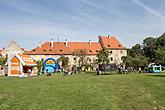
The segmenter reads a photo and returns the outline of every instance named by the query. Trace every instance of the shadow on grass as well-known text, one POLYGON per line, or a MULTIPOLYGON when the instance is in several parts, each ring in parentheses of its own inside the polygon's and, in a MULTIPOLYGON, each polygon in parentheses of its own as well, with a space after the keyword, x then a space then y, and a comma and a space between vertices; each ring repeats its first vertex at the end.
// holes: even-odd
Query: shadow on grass
POLYGON ((161 75, 163 74, 150 74, 152 75, 148 75, 146 76, 155 77, 165 77, 165 74, 161 75))
POLYGON ((101 75, 112 75, 117 73, 101 73, 101 75))
POLYGON ((118 73, 105 72, 102 72, 102 73, 98 75, 96 72, 91 74, 92 75, 100 76, 105 75, 113 75, 118 73))

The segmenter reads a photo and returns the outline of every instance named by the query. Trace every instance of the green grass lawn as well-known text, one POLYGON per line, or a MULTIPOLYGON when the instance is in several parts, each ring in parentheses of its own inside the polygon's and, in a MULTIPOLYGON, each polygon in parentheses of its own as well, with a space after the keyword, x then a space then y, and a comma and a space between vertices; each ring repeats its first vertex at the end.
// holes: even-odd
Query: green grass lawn
POLYGON ((21 110, 28 110, 26 109, 35 110, 78 110, 154 110, 155 107, 160 110, 165 109, 165 73, 157 74, 148 74, 150 75, 140 74, 108 75, 103 75, 97 76, 93 73, 89 74, 83 74, 74 75, 68 76, 58 75, 54 75, 50 77, 42 76, 30 78, 16 78, 0 77, 0 109, 8 110, 12 109, 21 110))

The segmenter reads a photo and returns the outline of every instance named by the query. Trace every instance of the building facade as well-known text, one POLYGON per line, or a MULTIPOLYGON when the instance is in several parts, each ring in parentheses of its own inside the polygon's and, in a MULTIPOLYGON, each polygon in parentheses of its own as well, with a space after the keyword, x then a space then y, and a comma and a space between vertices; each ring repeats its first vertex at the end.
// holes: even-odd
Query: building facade
POLYGON ((93 64, 94 64, 97 58, 96 56, 99 50, 103 49, 101 48, 105 48, 109 51, 109 55, 110 63, 121 64, 122 62, 122 58, 123 56, 127 56, 127 49, 113 36, 99 36, 99 41, 97 42, 90 42, 92 41, 84 42, 68 42, 67 40, 64 42, 55 42, 52 40, 49 42, 39 43, 39 45, 35 48, 25 53, 31 56, 36 61, 48 58, 57 58, 57 59, 62 55, 67 56, 69 59, 70 65, 73 65, 78 64, 78 60, 80 60, 74 55, 74 51, 79 49, 83 49, 86 50, 86 58, 88 63, 93 64))

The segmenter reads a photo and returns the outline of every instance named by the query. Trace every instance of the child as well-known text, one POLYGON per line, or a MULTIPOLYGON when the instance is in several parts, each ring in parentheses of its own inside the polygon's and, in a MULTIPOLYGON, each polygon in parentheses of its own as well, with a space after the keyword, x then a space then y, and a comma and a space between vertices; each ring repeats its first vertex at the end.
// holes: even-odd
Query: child
POLYGON ((28 77, 30 77, 31 70, 29 68, 27 72, 28 72, 28 77))
POLYGON ((46 71, 47 76, 51 76, 52 75, 48 72, 48 68, 46 71))

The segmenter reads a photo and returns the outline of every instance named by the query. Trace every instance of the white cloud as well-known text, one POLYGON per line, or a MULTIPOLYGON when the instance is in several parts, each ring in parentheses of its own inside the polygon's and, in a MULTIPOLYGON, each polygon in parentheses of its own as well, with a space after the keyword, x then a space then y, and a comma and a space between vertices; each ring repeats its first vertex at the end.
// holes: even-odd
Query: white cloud
MULTIPOLYGON (((1 42, 10 39, 14 38, 18 40, 23 46, 27 46, 27 48, 31 48, 35 47, 36 42, 49 40, 53 37, 57 38, 57 36, 61 36, 60 40, 64 40, 66 37, 70 40, 77 41, 88 41, 89 39, 97 41, 97 36, 101 34, 108 35, 108 34, 115 35, 127 48, 134 44, 142 41, 146 37, 150 35, 159 35, 163 32, 165 28, 165 24, 164 15, 158 13, 156 9, 151 8, 142 2, 138 0, 125 1, 117 0, 106 0, 100 1, 90 0, 74 0, 72 1, 62 0, 59 2, 61 7, 60 6, 57 13, 56 6, 50 8, 49 6, 40 3, 38 4, 32 2, 34 1, 23 1, 19 0, 15 1, 9 1, 5 0, 0 2, 1 3, 6 5, 4 6, 10 7, 14 10, 18 10, 22 12, 22 16, 17 16, 17 13, 13 13, 11 14, 7 12, 7 16, 2 16, 7 18, 0 22, 0 32, 1 42), (8 17, 8 13, 12 16, 8 17), (6 36, 8 38, 1 37, 2 36, 6 36), (34 39, 33 41, 29 39, 34 39)), ((49 5, 55 5, 53 4, 49 4, 51 2, 47 1, 49 5)), ((12 9, 4 10, 5 11, 9 11, 12 9)))
POLYGON ((158 17, 165 19, 165 16, 159 13, 155 10, 142 3, 140 0, 131 0, 132 2, 139 6, 143 8, 150 13, 158 17))

